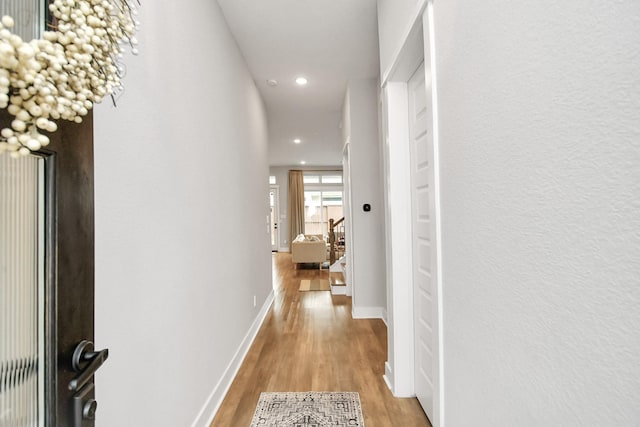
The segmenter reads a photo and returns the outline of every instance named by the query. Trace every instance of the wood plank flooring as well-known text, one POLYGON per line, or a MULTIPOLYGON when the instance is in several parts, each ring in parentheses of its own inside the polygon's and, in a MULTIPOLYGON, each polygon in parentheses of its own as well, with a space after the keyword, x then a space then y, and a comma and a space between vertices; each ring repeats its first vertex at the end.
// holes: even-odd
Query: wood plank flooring
POLYGON ((210 427, 249 427, 260 393, 264 391, 359 391, 366 427, 414 427, 431 426, 416 399, 399 399, 393 397, 383 379, 387 343, 386 326, 381 320, 352 320, 351 315, 351 297, 333 296, 328 291, 298 292, 300 279, 329 278, 329 271, 294 269, 289 253, 273 253, 273 276, 276 292, 274 303, 222 405, 210 427))

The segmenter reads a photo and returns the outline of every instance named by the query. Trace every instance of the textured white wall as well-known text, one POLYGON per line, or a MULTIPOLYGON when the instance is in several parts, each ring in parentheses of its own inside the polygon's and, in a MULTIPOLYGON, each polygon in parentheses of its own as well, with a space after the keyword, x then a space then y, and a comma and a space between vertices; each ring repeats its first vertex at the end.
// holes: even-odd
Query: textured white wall
POLYGON ((178 2, 163 0, 139 8, 142 24, 140 57, 127 57, 126 92, 115 109, 106 102, 95 113, 96 199, 96 345, 110 348, 110 358, 97 375, 98 426, 188 426, 193 422, 223 374, 271 290, 270 250, 268 228, 268 178, 266 117, 260 96, 215 1, 193 0, 178 2), (257 295, 258 307, 253 307, 253 295, 257 295))
POLYGON ((420 18, 420 12, 424 7, 426 0, 378 0, 378 26, 380 53, 381 75, 385 77, 394 62, 408 34, 416 19, 420 18))
POLYGON ((382 310, 386 307, 384 229, 384 217, 382 169, 380 159, 378 127, 378 83, 376 79, 350 80, 348 87, 348 97, 345 103, 348 113, 344 114, 345 122, 345 137, 350 143, 350 161, 351 197, 352 205, 353 256, 354 314, 358 314, 360 310, 375 308, 382 310), (361 207, 366 203, 371 204, 371 212, 364 212, 361 207))
POLYGON ((446 424, 450 426, 582 426, 586 425, 637 426, 640 420, 640 155, 640 3, 630 0, 614 2, 546 0, 535 2, 449 0, 435 3, 441 156, 446 424))

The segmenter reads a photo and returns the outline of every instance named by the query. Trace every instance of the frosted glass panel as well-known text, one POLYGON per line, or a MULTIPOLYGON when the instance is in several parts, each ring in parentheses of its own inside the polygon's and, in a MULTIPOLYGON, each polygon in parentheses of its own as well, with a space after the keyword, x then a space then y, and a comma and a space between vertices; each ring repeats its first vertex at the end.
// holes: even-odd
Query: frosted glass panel
POLYGON ((43 177, 44 161, 34 155, 13 160, 6 154, 0 154, 0 427, 37 427, 43 425, 44 385, 43 361, 44 357, 44 243, 43 233, 44 205, 43 177))
POLYGON ((45 0, 0 0, 0 16, 8 15, 14 18, 15 23, 15 27, 12 31, 26 41, 40 37, 43 20, 43 15, 45 0))

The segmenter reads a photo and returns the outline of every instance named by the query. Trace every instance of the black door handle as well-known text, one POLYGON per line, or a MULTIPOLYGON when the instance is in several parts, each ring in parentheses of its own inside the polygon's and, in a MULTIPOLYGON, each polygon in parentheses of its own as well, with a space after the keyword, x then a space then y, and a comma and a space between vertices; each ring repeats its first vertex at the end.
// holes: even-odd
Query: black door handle
POLYGON ((69 382, 69 390, 76 391, 83 387, 91 378, 100 367, 108 358, 108 348, 97 352, 93 351, 93 343, 90 341, 84 340, 79 343, 74 351, 72 358, 72 366, 74 370, 80 374, 69 382))

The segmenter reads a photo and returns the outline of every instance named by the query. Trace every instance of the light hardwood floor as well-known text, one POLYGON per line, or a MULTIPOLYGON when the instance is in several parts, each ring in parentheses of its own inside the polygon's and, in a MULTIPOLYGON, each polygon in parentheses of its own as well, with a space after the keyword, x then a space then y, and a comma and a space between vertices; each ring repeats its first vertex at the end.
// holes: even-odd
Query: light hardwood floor
POLYGON ((274 253, 273 258, 273 278, 276 291, 275 301, 244 362, 213 422, 210 427, 249 427, 260 393, 266 391, 359 391, 366 427, 412 427, 431 426, 416 399, 399 399, 393 397, 383 379, 387 337, 385 324, 380 320, 352 320, 351 315, 351 297, 333 296, 327 291, 298 292, 300 279, 328 278, 328 271, 294 269, 289 253, 274 253))

